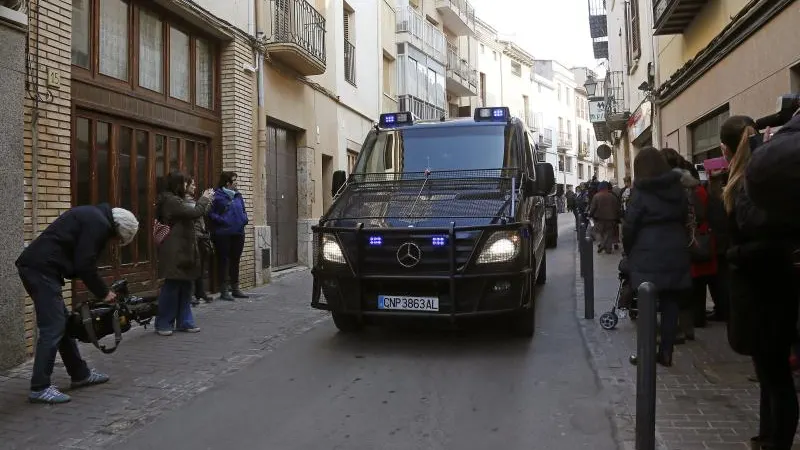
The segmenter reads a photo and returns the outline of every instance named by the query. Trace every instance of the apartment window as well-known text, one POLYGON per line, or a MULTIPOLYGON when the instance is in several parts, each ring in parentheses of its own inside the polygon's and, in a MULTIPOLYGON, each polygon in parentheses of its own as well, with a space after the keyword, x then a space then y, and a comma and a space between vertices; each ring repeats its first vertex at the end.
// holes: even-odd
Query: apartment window
POLYGON ((572 132, 572 124, 571 120, 567 120, 567 126, 566 133, 570 136, 572 135, 571 130, 572 132))
POLYGON ((394 61, 390 58, 384 55, 383 58, 383 90, 384 94, 392 97, 395 95, 394 88, 395 85, 394 80, 395 71, 394 68, 394 61))
POLYGON ((578 175, 579 179, 584 179, 584 166, 582 163, 578 163, 578 175))
POLYGON ((129 60, 128 47, 129 40, 128 25, 128 4, 121 0, 101 0, 99 4, 100 15, 99 20, 99 70, 101 74, 122 80, 128 80, 128 64, 129 60))
POLYGON ((163 24, 157 16, 147 11, 141 11, 139 15, 139 86, 161 93, 163 91, 163 71, 164 33, 163 24))
POLYGON ((347 164, 348 172, 346 173, 350 174, 353 173, 358 155, 358 153, 354 151, 350 150, 347 150, 347 164))
POLYGON ((692 137, 692 158, 695 163, 699 163, 707 159, 723 156, 719 145, 719 130, 721 126, 730 115, 729 109, 725 109, 701 120, 690 128, 692 137))
POLYGON ((566 173, 572 173, 573 171, 573 158, 574 157, 569 156, 565 157, 565 168, 566 173))
POLYGON ((567 106, 571 106, 571 96, 569 91, 569 87, 568 86, 565 90, 565 97, 567 106))
POLYGON ((482 102, 482 106, 487 106, 486 85, 486 74, 482 72, 480 74, 480 97, 482 102))
POLYGON ((641 45, 640 22, 640 18, 638 0, 633 0, 627 3, 629 4, 626 10, 626 23, 628 42, 628 60, 629 66, 641 56, 641 45))
POLYGON ((72 5, 73 12, 72 15, 72 64, 87 69, 90 67, 90 37, 89 33, 90 29, 91 7, 91 0, 73 0, 72 5))
POLYGON ((512 60, 511 65, 511 70, 512 74, 516 76, 521 77, 522 72, 521 65, 520 63, 514 62, 512 60))
POLYGON ((484 44, 480 44, 480 52, 481 54, 485 54, 485 46, 484 44))
POLYGON ((354 29, 354 10, 345 4, 343 14, 344 48, 344 64, 345 80, 352 85, 356 87, 356 54, 354 29))
POLYGON ((557 89, 557 97, 560 102, 562 99, 562 85, 559 83, 558 82, 557 89))
POLYGON ((188 30, 174 26, 163 16, 140 6, 139 2, 129 2, 121 0, 73 0, 73 21, 76 27, 73 31, 72 48, 73 74, 80 78, 91 78, 106 84, 112 84, 119 88, 125 85, 131 90, 146 93, 152 97, 158 95, 166 102, 177 100, 190 106, 211 110, 215 108, 216 71, 219 61, 217 49, 213 41, 207 40, 188 30))
POLYGON ((561 117, 559 117, 558 120, 558 127, 559 133, 563 133, 564 131, 564 124, 563 120, 565 120, 561 117))
POLYGON ((560 172, 564 172, 565 170, 565 159, 564 155, 559 155, 558 166, 558 171, 560 172))

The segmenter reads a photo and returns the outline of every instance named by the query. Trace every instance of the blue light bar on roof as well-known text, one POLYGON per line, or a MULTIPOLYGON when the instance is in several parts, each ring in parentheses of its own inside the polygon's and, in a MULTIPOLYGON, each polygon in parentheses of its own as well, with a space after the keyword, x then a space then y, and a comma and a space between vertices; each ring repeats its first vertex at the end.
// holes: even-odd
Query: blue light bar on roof
POLYGON ((508 107, 487 107, 483 108, 475 108, 474 119, 477 122, 503 122, 510 119, 510 111, 508 107))
POLYGON ((393 113, 380 114, 379 125, 382 128, 390 128, 394 127, 403 126, 413 125, 413 119, 410 112, 397 112, 393 113))

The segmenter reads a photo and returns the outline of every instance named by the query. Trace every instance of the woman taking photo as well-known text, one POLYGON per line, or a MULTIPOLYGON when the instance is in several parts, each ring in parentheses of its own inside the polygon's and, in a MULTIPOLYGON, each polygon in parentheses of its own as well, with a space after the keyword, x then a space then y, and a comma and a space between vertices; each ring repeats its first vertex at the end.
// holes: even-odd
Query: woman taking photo
POLYGON ((239 275, 240 259, 243 251, 245 239, 245 226, 249 223, 242 195, 237 189, 237 173, 225 171, 221 173, 218 188, 215 192, 213 202, 209 216, 211 223, 212 238, 217 258, 219 283, 221 283, 220 294, 220 299, 230 301, 236 298, 249 298, 239 288, 239 275))
POLYGON ((757 436, 751 439, 751 448, 758 450, 791 450, 798 423, 798 404, 790 364, 791 347, 796 337, 796 323, 798 315, 798 291, 794 282, 789 242, 795 237, 786 235, 787 228, 755 206, 747 194, 744 184, 744 174, 751 157, 749 137, 757 133, 753 119, 745 116, 732 116, 722 126, 720 132, 721 147, 730 164, 728 183, 723 192, 724 207, 728 215, 730 246, 727 256, 731 272, 731 286, 728 334, 729 344, 738 353, 752 356, 760 388, 759 430, 757 436))
MULTIPOLYGON (((193 298, 192 305, 195 306, 202 300, 209 304, 212 300, 211 297, 206 293, 204 285, 205 274, 205 270, 208 266, 208 260, 213 254, 213 246, 210 240, 210 235, 206 228, 205 216, 195 219, 194 226, 197 238, 200 255, 200 276, 194 281, 193 288, 193 298)), ((189 176, 186 197, 187 204, 192 207, 196 206, 195 194, 196 192, 196 181, 193 176, 189 176)))
POLYGON ((681 175, 671 169, 661 152, 651 147, 640 150, 634 161, 635 180, 623 227, 623 247, 628 259, 633 287, 645 282, 652 282, 657 289, 661 313, 661 341, 656 361, 665 366, 671 366, 677 328, 680 302, 686 298, 692 286, 686 224, 688 213, 688 202, 681 180, 681 175))
POLYGON ((204 216, 208 211, 213 193, 212 189, 207 189, 197 201, 195 206, 191 206, 185 201, 188 177, 178 172, 171 172, 167 178, 167 190, 160 195, 156 205, 156 216, 159 222, 169 227, 168 233, 158 246, 158 260, 159 276, 166 279, 158 295, 158 314, 155 325, 158 335, 171 336, 174 330, 189 332, 200 332, 194 321, 191 308, 191 302, 193 291, 193 284, 200 275, 200 256, 195 228, 195 220, 204 216))

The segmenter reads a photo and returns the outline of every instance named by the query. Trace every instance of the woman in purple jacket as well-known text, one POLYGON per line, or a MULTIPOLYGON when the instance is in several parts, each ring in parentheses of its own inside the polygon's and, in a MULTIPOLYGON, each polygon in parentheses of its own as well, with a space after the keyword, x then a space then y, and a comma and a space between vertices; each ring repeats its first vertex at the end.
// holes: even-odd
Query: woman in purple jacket
POLYGON ((212 238, 216 251, 218 271, 218 278, 221 284, 220 293, 220 299, 232 301, 236 298, 249 298, 239 289, 239 266, 245 240, 245 227, 249 222, 242 195, 236 188, 237 176, 235 172, 223 171, 220 176, 220 181, 215 193, 209 214, 212 238))

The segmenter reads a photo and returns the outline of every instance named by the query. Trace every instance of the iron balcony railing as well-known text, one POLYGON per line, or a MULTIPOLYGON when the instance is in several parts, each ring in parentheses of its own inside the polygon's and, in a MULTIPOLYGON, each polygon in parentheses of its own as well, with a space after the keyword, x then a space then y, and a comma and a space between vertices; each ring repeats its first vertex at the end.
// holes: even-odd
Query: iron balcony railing
POLYGON ((345 38, 344 41, 344 49, 345 77, 346 81, 355 86, 356 84, 356 50, 354 45, 345 38))
POLYGON ((540 135, 540 144, 548 148, 552 146, 553 140, 553 130, 546 127, 543 131, 542 135, 540 135))
POLYGON ((458 47, 449 43, 447 45, 447 70, 458 76, 468 83, 474 88, 477 87, 477 70, 472 68, 468 61, 460 57, 459 54, 458 47))
POLYGON ((458 12, 458 14, 467 26, 474 29, 476 16, 474 8, 467 0, 437 0, 437 6, 442 5, 448 6, 453 10, 458 12))
POLYGON ((625 104, 624 85, 624 73, 621 71, 613 71, 607 73, 603 86, 603 90, 605 98, 606 118, 607 123, 623 120, 627 120, 629 113, 625 104))
POLYGON ((273 36, 270 41, 274 43, 288 43, 297 45, 306 51, 310 55, 324 65, 326 61, 325 34, 325 17, 321 14, 306 0, 274 0, 272 4, 274 21, 273 36))
POLYGON ((572 135, 566 132, 559 132, 559 139, 558 148, 565 149, 571 149, 572 147, 572 135))
POLYGON ((438 120, 447 115, 445 110, 411 95, 403 95, 399 97, 399 107, 400 111, 407 111, 412 113, 418 120, 438 120))
POLYGON ((411 44, 422 50, 428 55, 440 62, 445 62, 446 42, 444 34, 433 25, 427 21, 411 6, 398 7, 396 15, 396 33, 409 33, 411 44))
POLYGON ((592 39, 606 37, 608 36, 607 23, 607 19, 606 0, 589 0, 589 15, 590 35, 592 39))

